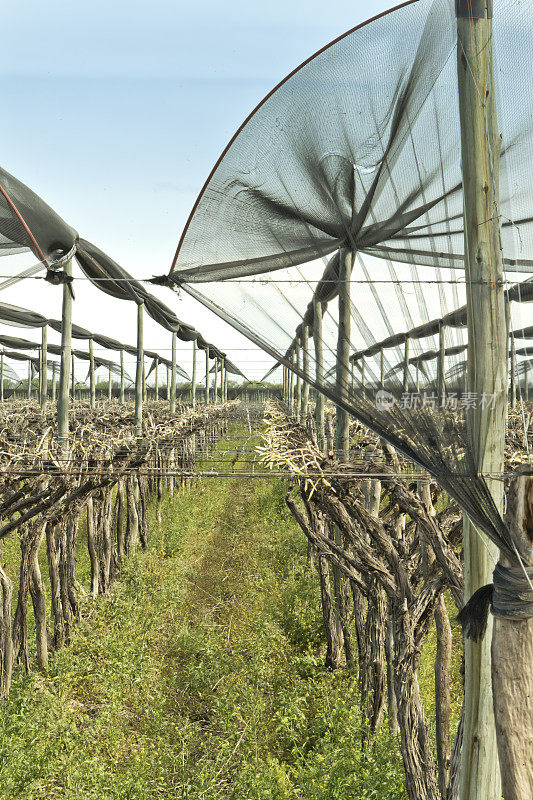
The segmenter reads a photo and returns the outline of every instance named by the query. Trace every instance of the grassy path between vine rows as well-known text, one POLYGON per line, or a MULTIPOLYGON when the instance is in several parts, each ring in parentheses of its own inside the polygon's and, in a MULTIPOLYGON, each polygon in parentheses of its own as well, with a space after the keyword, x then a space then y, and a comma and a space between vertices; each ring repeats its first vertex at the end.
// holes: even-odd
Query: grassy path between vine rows
POLYGON ((285 484, 277 480, 206 479, 164 501, 161 524, 152 519, 149 552, 132 556, 110 597, 86 602, 71 646, 54 655, 47 674, 17 675, 10 699, 0 706, 0 799, 143 800, 150 798, 209 800, 275 800, 302 798, 309 800, 398 800, 405 797, 397 745, 385 730, 363 754, 355 677, 345 672, 331 673, 323 668, 321 616, 316 576, 307 564, 305 540, 284 506, 285 484))

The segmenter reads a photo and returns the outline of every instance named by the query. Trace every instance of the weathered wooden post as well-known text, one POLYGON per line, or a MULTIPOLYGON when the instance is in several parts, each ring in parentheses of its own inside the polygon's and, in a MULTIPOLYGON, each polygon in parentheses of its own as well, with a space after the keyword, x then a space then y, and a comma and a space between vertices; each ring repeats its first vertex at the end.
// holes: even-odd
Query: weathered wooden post
POLYGON ((209 383, 210 379, 209 374, 209 347, 206 347, 205 354, 206 373, 205 386, 205 402, 206 406, 209 405, 210 393, 210 387, 209 383))
POLYGON ((380 388, 384 390, 384 352, 383 347, 380 351, 380 388))
POLYGON ((47 325, 43 325, 41 332, 41 368, 40 372, 41 376, 40 385, 40 405, 43 411, 46 405, 48 391, 47 368, 48 364, 47 357, 47 325))
MULTIPOLYGON (((62 458, 66 460, 68 456, 69 414, 69 382, 71 362, 72 305, 72 296, 70 284, 66 282, 63 286, 61 337, 61 357, 59 375, 59 389, 57 403, 57 436, 62 458)), ((72 277, 72 263, 70 259, 65 265, 65 273, 68 277, 72 277)))
POLYGON ((71 390, 72 400, 75 401, 75 358, 73 352, 71 355, 71 390))
POLYGON ((192 345, 192 370, 191 393, 191 403, 193 408, 196 408, 196 392, 197 370, 197 347, 196 340, 193 340, 192 345))
POLYGON ((300 422, 301 416, 301 406, 302 386, 302 382, 299 371, 301 368, 301 342, 299 334, 296 338, 295 349, 295 364, 298 370, 296 377, 296 388, 295 411, 295 416, 298 422, 300 422))
POLYGON ((214 364, 214 404, 218 404, 218 373, 219 361, 218 357, 215 357, 214 364))
POLYGON ((513 410, 516 406, 516 350, 514 336, 511 331, 510 333, 510 392, 511 407, 513 410))
POLYGON ((365 375, 365 355, 361 356, 361 381, 363 393, 365 393, 366 386, 365 375))
POLYGON ((137 356, 136 371, 135 394, 135 434, 138 438, 142 437, 143 394, 144 353, 143 344, 143 315, 144 303, 139 303, 137 307, 137 356))
POLYGON ((56 403, 56 362, 53 362, 52 367, 52 388, 51 399, 52 403, 56 403))
POLYGON ((109 366, 108 369, 108 401, 112 401, 112 373, 111 366, 109 366))
MULTIPOLYGON (((301 337, 303 362, 302 366, 304 374, 309 378, 309 330, 307 325, 303 325, 301 337)), ((300 416, 302 424, 305 426, 307 422, 307 416, 309 397, 309 385, 308 380, 304 380, 302 389, 301 408, 300 416)))
MULTIPOLYGON (((492 58, 492 2, 488 0, 457 0, 456 6, 458 39, 457 54, 459 102, 461 132, 468 340, 468 389, 477 399, 476 408, 468 412, 467 422, 475 472, 499 475, 503 473, 507 398, 507 327, 504 300, 502 259, 499 234, 499 164, 500 138, 497 127, 492 58), (486 405, 480 402, 482 395, 490 395, 494 402, 486 405)), ((501 797, 491 685, 491 653, 492 621, 490 618, 486 634, 480 643, 465 639, 465 706, 461 782, 461 799, 466 800, 497 800, 501 797)), ((497 548, 482 539, 465 516, 463 531, 465 596, 467 600, 480 587, 491 582, 492 560, 498 557, 497 548)), ((498 510, 503 509, 503 483, 486 478, 498 510)))
MULTIPOLYGON (((322 329, 323 309, 321 301, 315 297, 313 299, 313 333, 315 357, 315 378, 316 382, 319 387, 323 385, 324 377, 323 343, 322 336, 322 329)), ((317 391, 316 395, 315 416, 317 435, 317 444, 320 449, 324 449, 325 439, 325 432, 324 411, 325 405, 324 396, 321 391, 317 391)))
POLYGON ((32 367, 32 363, 28 358, 27 380, 27 399, 31 401, 31 391, 32 373, 31 369, 32 367))
POLYGON ((125 400, 125 381, 124 358, 124 351, 122 348, 120 351, 120 401, 121 404, 124 404, 125 400))
POLYGON ((89 340, 89 365, 90 387, 90 408, 93 409, 95 408, 96 396, 95 373, 94 352, 94 345, 93 340, 91 337, 89 340))
MULTIPOLYGON (((291 368, 289 371, 289 392, 288 399, 289 413, 293 415, 294 399, 294 373, 291 368)), ((292 346, 289 351, 288 356, 291 364, 294 364, 294 349, 292 346)))
POLYGON ((171 378, 170 401, 170 411, 173 415, 176 410, 176 347, 177 335, 174 331, 172 334, 171 366, 171 378))
POLYGON ((170 368, 167 363, 166 370, 166 400, 170 402, 170 368))
POLYGON ((4 403, 4 354, 3 351, 0 355, 0 402, 4 403))
MULTIPOLYGON (((343 248, 339 252, 338 301, 338 328, 336 370, 336 386, 337 396, 342 399, 347 400, 348 396, 351 316, 350 307, 350 280, 353 263, 353 252, 343 248)), ((350 445, 349 436, 349 417, 347 411, 337 405, 336 416, 336 428, 335 445, 337 458, 341 461, 348 462, 350 445)))
POLYGON ((155 401, 158 401, 159 397, 158 375, 159 365, 159 358, 156 358, 155 363, 155 401))

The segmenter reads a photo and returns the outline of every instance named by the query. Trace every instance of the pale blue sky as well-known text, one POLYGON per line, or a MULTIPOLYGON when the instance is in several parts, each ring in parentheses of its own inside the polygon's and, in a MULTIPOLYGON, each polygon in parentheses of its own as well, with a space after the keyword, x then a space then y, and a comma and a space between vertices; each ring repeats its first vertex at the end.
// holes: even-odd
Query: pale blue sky
MULTIPOLYGON (((296 0, 247 3, 240 0, 189 3, 155 0, 151 2, 10 0, 3 4, 3 41, 0 71, 4 123, 0 129, 1 164, 34 189, 86 238, 106 250, 137 277, 167 272, 181 231, 196 196, 218 156, 237 127, 268 90, 298 64, 337 35, 388 7, 384 2, 296 0)), ((134 308, 111 300, 83 285, 76 302, 75 314, 77 323, 134 341, 134 308)), ((221 346, 243 346, 241 338, 190 300, 177 301, 164 289, 159 295, 185 319, 220 338, 221 346)), ((1 294, 4 300, 34 308, 47 303, 59 313, 58 290, 27 282, 1 294)), ((269 368, 269 357, 234 352, 236 361, 246 359, 255 376, 269 368)), ((167 335, 149 323, 147 333, 149 347, 166 347, 167 335)))

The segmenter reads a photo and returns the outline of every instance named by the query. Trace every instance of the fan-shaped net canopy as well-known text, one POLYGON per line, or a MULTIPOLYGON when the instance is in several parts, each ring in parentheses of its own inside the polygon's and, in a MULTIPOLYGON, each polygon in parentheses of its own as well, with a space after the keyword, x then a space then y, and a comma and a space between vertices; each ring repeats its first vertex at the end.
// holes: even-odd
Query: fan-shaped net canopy
MULTIPOLYGON (((516 548, 497 511, 484 477, 478 476, 465 418, 474 403, 490 409, 491 396, 470 397, 464 386, 464 363, 468 343, 464 262, 463 201, 457 63, 457 22, 454 7, 448 0, 419 0, 399 7, 343 35, 308 60, 271 91, 235 134, 211 173, 196 202, 179 243, 168 278, 242 332, 279 362, 358 418, 439 479, 473 519, 511 558, 516 548), (351 377, 341 383, 335 369, 340 326, 338 322, 339 252, 352 254, 349 268, 351 377)), ((493 46, 497 86, 498 125, 502 133, 500 172, 501 239, 509 315, 517 376, 527 373, 521 352, 531 320, 533 253, 533 192, 530 171, 533 155, 529 102, 531 86, 527 70, 518 68, 533 59, 533 16, 531 5, 501 0, 496 4, 493 46)))

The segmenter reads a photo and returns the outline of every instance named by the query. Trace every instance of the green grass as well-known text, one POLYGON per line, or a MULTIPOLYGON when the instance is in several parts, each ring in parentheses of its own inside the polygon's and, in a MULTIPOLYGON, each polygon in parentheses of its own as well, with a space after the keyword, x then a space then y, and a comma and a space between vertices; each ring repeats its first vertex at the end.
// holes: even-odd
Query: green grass
POLYGON ((0 798, 92 800, 147 800, 153 798, 208 800, 350 800, 398 800, 405 797, 398 747, 385 728, 365 751, 361 751, 361 723, 355 676, 344 670, 334 673, 323 668, 322 629, 318 581, 306 561, 306 543, 284 505, 285 484, 273 480, 206 479, 164 503, 162 526, 152 521, 150 551, 133 556, 109 598, 84 601, 83 618, 75 632, 71 646, 54 655, 47 674, 18 674, 9 700, 0 708, 0 798))

